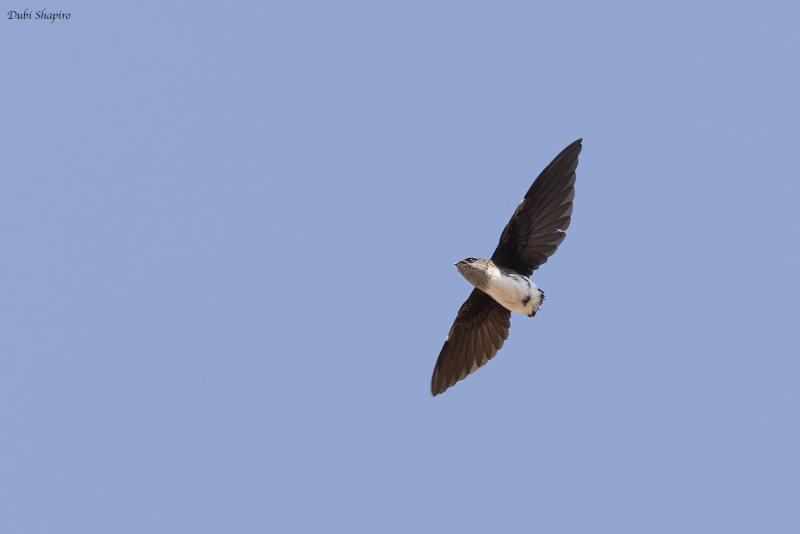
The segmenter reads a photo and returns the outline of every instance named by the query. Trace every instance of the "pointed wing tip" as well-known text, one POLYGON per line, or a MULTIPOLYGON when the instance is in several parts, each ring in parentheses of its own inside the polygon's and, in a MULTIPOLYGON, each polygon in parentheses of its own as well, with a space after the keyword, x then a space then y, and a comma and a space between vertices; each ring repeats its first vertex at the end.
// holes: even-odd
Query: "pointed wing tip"
POLYGON ((579 138, 568 146, 563 152, 567 152, 573 150, 577 148, 579 153, 582 148, 582 144, 583 138, 579 138))
POLYGON ((446 375, 442 375, 442 371, 437 365, 432 376, 431 381, 431 392, 432 398, 443 393, 458 382, 458 380, 448 383, 450 381, 446 379, 446 375))
POLYGON ((434 397, 440 393, 442 392, 437 390, 438 389, 436 385, 436 372, 434 372, 431 382, 431 395, 434 397))
MULTIPOLYGON (((560 152, 559 156, 565 155, 576 151, 576 155, 582 151, 582 144, 583 138, 579 138, 571 143, 565 148, 560 152)), ((558 155, 557 157, 554 159, 558 159, 558 155)))
POLYGON ((435 372, 432 378, 431 385, 431 397, 435 397, 445 392, 450 386, 445 385, 441 384, 438 384, 439 380, 437 380, 439 374, 435 372))

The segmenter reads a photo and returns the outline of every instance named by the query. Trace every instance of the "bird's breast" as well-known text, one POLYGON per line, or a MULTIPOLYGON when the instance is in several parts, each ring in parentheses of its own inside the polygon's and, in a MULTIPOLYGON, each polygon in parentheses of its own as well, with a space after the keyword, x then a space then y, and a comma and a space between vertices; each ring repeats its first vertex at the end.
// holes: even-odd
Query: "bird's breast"
POLYGON ((519 274, 508 274, 499 272, 490 273, 486 286, 483 290, 496 301, 510 311, 529 315, 534 315, 542 301, 543 294, 533 282, 528 278, 519 274))

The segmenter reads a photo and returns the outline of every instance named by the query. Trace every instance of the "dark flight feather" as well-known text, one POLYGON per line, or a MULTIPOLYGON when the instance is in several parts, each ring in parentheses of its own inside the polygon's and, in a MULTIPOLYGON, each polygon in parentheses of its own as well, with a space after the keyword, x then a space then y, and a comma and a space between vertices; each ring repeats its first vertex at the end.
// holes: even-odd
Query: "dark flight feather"
POLYGON ((431 388, 433 396, 441 393, 469 374, 489 361, 498 351, 508 337, 510 325, 510 312, 481 290, 475 288, 469 297, 462 305, 437 360, 432 377, 431 388))
POLYGON ((529 276, 553 254, 565 236, 564 232, 570 225, 578 156, 582 148, 581 138, 563 150, 542 172, 533 183, 503 231, 498 245, 491 259, 497 264, 529 276))

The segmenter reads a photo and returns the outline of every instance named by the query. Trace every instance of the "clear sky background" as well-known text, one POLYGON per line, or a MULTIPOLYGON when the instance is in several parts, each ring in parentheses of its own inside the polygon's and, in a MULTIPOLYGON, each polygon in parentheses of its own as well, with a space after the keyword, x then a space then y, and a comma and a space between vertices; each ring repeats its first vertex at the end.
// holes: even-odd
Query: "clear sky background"
POLYGON ((6 3, 3 9, 71 11, 69 21, 2 21, 0 245, 0 531, 5 533, 296 532, 800 533, 800 294, 799 133, 800 115, 800 9, 796 2, 307 2, 92 4, 74 1, 51 4, 6 3), (549 296, 535 319, 514 315, 509 341, 491 363, 438 398, 429 396, 431 370, 457 310, 471 289, 452 264, 465 256, 490 256, 505 224, 533 179, 560 150, 583 136, 572 226, 558 252, 533 277, 549 296))

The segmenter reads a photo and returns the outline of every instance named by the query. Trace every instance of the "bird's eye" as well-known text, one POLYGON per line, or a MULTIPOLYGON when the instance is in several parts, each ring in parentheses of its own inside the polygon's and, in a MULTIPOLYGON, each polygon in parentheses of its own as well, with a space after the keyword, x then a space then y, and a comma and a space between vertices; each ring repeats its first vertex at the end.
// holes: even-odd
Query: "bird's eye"
POLYGON ((475 260, 475 258, 470 257, 465 260, 469 263, 473 263, 475 260))

